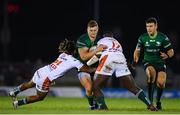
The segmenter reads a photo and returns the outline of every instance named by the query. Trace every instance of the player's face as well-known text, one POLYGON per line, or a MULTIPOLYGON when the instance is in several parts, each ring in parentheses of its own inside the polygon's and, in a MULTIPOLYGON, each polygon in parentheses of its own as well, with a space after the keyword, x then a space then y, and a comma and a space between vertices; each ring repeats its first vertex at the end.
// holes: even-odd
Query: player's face
POLYGON ((88 27, 87 30, 89 36, 91 40, 91 41, 95 41, 98 31, 98 26, 93 26, 95 27, 88 27))
POLYGON ((152 36, 156 33, 157 29, 157 24, 153 23, 146 23, 146 27, 147 33, 151 36, 152 36))

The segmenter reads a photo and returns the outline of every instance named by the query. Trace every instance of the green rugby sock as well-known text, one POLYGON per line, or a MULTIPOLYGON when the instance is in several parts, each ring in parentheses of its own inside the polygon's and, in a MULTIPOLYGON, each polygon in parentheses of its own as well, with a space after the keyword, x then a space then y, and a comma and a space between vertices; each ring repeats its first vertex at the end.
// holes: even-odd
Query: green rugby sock
POLYGON ((151 103, 153 103, 153 99, 155 86, 154 83, 148 83, 148 96, 151 103))
POLYGON ((86 96, 88 100, 89 105, 92 106, 93 106, 93 96, 87 96, 86 94, 86 96))
POLYGON ((97 101, 98 106, 100 106, 100 108, 107 109, 107 105, 105 103, 104 96, 100 96, 96 98, 96 103, 97 101))
POLYGON ((139 99, 147 105, 147 106, 151 104, 151 103, 147 98, 144 92, 142 91, 144 90, 140 90, 136 95, 137 95, 139 99))
POLYGON ((160 100, 162 96, 163 92, 163 88, 161 88, 157 87, 157 98, 156 96, 157 102, 160 102, 160 100))

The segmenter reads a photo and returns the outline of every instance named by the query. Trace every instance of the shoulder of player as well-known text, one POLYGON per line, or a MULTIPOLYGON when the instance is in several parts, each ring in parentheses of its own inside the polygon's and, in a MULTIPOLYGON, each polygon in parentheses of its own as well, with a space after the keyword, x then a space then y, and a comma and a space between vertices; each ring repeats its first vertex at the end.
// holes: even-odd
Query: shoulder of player
POLYGON ((158 36, 160 36, 162 38, 167 38, 167 37, 164 33, 160 32, 158 32, 158 36))
POLYGON ((145 39, 145 38, 149 37, 148 33, 142 33, 144 34, 140 35, 138 39, 141 40, 145 39))
POLYGON ((88 34, 86 33, 82 35, 78 38, 79 41, 83 41, 88 38, 88 34))
POLYGON ((79 60, 75 58, 75 56, 68 54, 65 53, 59 57, 62 59, 70 62, 71 61, 75 61, 79 60))
POLYGON ((87 42, 88 38, 87 40, 88 35, 86 34, 84 34, 80 36, 76 42, 76 47, 79 48, 85 46, 86 46, 87 42))
POLYGON ((77 39, 77 43, 80 43, 78 42, 83 43, 84 43, 88 40, 88 36, 87 33, 82 35, 77 39))

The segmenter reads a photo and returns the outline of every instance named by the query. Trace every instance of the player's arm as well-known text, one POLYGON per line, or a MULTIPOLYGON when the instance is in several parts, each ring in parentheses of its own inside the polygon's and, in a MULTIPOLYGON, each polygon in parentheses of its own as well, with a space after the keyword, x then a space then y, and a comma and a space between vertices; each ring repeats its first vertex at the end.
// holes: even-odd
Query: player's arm
POLYGON ((89 48, 86 47, 78 48, 78 51, 82 60, 88 60, 92 57, 98 52, 100 52, 104 50, 107 46, 103 45, 98 45, 100 46, 97 46, 95 50, 89 51, 89 48))
POLYGON ((90 73, 94 73, 96 69, 97 68, 93 68, 83 64, 83 63, 78 60, 74 58, 74 62, 70 64, 73 66, 71 67, 76 67, 78 70, 79 71, 90 73))
POLYGON ((173 49, 169 49, 166 53, 162 52, 160 52, 160 54, 162 58, 162 59, 166 59, 170 58, 174 56, 174 50, 173 49))
POLYGON ((93 65, 94 64, 99 61, 99 58, 95 55, 90 59, 88 60, 86 64, 89 66, 93 65))
POLYGON ((96 54, 96 50, 89 51, 89 48, 85 47, 81 47, 83 48, 78 48, 78 51, 82 60, 87 60, 91 58, 92 56, 96 54))
POLYGON ((167 51, 167 54, 169 58, 173 57, 174 55, 174 51, 175 50, 171 49, 167 51))
POLYGON ((133 55, 133 59, 135 63, 138 63, 140 55, 140 49, 136 48, 133 55))
POLYGON ((170 42, 169 38, 166 36, 165 37, 165 38, 163 42, 163 46, 165 50, 165 52, 160 52, 160 54, 162 58, 163 59, 167 59, 172 57, 173 55, 174 57, 174 51, 170 42))
POLYGON ((143 49, 142 41, 140 39, 139 37, 138 42, 134 51, 133 57, 133 61, 132 66, 135 70, 135 67, 137 64, 139 60, 140 56, 141 49, 143 49))
POLYGON ((140 49, 137 49, 137 47, 134 51, 133 57, 133 61, 131 65, 131 66, 134 70, 139 60, 140 54, 140 49))
POLYGON ((80 69, 79 71, 81 71, 89 73, 94 73, 96 69, 97 68, 86 66, 88 65, 83 65, 80 69))

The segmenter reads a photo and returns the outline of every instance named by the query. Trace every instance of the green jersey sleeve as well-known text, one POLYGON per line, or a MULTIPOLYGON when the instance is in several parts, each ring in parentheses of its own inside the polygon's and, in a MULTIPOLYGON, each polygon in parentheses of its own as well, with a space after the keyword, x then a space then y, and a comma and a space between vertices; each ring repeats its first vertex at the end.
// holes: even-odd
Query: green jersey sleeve
POLYGON ((84 35, 80 36, 77 41, 76 44, 77 49, 78 48, 87 47, 88 46, 87 41, 86 43, 87 37, 85 33, 84 35))
POLYGON ((141 35, 138 39, 137 46, 136 44, 136 49, 140 50, 143 49, 143 44, 142 37, 141 35))
POLYGON ((164 34, 164 39, 162 43, 163 48, 166 52, 167 51, 172 48, 172 46, 169 38, 165 35, 164 34))

